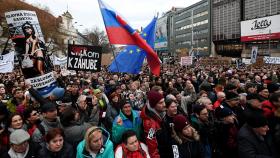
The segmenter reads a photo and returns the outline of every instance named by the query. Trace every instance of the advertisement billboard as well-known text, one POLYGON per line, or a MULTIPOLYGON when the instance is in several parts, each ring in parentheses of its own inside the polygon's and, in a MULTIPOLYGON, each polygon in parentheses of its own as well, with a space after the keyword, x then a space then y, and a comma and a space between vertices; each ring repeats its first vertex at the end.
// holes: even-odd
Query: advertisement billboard
POLYGON ((168 45, 167 44, 167 39, 168 41, 167 34, 167 16, 161 18, 159 18, 157 22, 156 29, 155 45, 155 49, 160 50, 166 50, 168 45))
POLYGON ((280 15, 273 15, 275 16, 270 16, 261 18, 244 21, 241 22, 241 40, 242 42, 253 41, 261 40, 276 39, 280 39, 280 23, 279 18, 280 20, 280 15))

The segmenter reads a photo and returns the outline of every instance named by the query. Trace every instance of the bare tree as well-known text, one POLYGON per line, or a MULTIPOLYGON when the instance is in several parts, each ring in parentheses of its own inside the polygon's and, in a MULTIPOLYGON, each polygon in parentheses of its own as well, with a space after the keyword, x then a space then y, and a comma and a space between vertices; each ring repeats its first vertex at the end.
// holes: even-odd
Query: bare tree
POLYGON ((103 47, 102 48, 104 53, 110 53, 112 50, 108 40, 107 35, 103 30, 101 30, 97 27, 90 29, 86 29, 84 32, 84 33, 91 42, 94 45, 103 47))

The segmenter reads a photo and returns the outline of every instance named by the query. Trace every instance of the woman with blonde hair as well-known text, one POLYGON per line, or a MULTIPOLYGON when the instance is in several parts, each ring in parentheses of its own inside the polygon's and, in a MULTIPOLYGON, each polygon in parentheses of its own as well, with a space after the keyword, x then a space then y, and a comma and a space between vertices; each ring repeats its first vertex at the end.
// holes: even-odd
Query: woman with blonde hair
POLYGON ((100 127, 92 126, 94 127, 89 128, 86 133, 85 135, 85 139, 79 143, 78 147, 77 148, 77 154, 76 158, 114 158, 113 144, 110 140, 110 134, 104 129, 100 127))
POLYGON ((204 154, 202 145, 200 143, 200 137, 197 131, 192 127, 190 123, 185 116, 180 114, 181 115, 176 115, 173 119, 174 125, 172 131, 172 137, 177 145, 173 145, 172 147, 173 151, 173 154, 180 155, 177 157, 184 158, 190 158, 188 157, 195 158, 200 158, 204 157, 204 154))

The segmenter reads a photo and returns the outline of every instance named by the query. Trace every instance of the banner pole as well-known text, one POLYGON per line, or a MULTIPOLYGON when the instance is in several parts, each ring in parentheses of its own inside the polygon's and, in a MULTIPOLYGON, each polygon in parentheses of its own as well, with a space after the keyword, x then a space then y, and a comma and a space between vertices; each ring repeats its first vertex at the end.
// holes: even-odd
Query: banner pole
MULTIPOLYGON (((115 61, 116 58, 114 50, 112 46, 112 44, 110 44, 112 51, 114 59, 115 61)), ((116 61, 115 62, 117 69, 117 71, 120 73, 118 65, 116 61)))
POLYGON ((9 36, 6 42, 2 52, 1 55, 6 51, 8 45, 9 39, 10 41, 10 36, 9 36))

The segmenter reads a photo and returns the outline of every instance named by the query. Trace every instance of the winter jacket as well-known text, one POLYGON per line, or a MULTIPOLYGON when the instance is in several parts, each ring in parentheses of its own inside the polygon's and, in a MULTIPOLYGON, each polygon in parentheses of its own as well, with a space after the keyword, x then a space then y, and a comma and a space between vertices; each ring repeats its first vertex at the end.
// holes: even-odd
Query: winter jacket
MULTIPOLYGON (((29 148, 27 153, 25 157, 26 158, 39 158, 38 151, 40 148, 40 147, 33 145, 35 144, 29 143, 29 148)), ((2 153, 0 154, 1 158, 16 158, 12 156, 9 156, 11 155, 7 152, 9 151, 6 152, 2 154, 2 153)), ((42 158, 44 157, 39 157, 42 158)), ((12 150, 11 148, 10 150, 12 150)))
POLYGON ((50 122, 45 119, 43 119, 39 126, 43 127, 42 128, 38 127, 37 128, 33 133, 33 135, 31 137, 33 142, 39 144, 43 147, 44 147, 44 139, 43 139, 45 135, 50 129, 55 128, 62 128, 62 126, 60 122, 60 119, 58 118, 57 117, 56 121, 52 122, 50 122))
POLYGON ((240 130, 238 134, 238 147, 239 157, 242 158, 276 158, 274 148, 275 147, 270 140, 265 137, 261 138, 261 137, 256 135, 256 134, 251 127, 247 124, 245 124, 240 130))
MULTIPOLYGON (((189 141, 185 142, 180 145, 178 145, 179 154, 179 158, 204 158, 204 153, 203 148, 199 141, 189 141)), ((176 155, 176 148, 174 145, 173 150, 176 155)))
POLYGON ((276 106, 272 104, 269 100, 265 100, 267 101, 262 102, 262 108, 264 112, 264 116, 267 118, 270 118, 274 116, 274 112, 276 111, 276 106))
POLYGON ((139 115, 139 112, 134 110, 132 110, 133 123, 120 111, 120 113, 115 119, 113 123, 112 134, 112 139, 115 144, 119 144, 121 141, 122 136, 125 131, 130 129, 136 132, 137 138, 140 139, 141 137, 142 125, 142 121, 139 115), (123 123, 122 125, 119 125, 117 122, 120 117, 123 123))
POLYGON ((140 142, 140 146, 138 150, 133 152, 128 151, 128 148, 127 150, 124 144, 121 144, 116 148, 115 153, 115 158, 150 158, 148 151, 148 150, 147 146, 143 143, 140 142))
POLYGON ((72 148, 76 148, 79 142, 83 140, 87 129, 91 127, 91 124, 87 123, 85 123, 80 125, 76 123, 72 123, 72 124, 68 126, 63 128, 65 136, 65 141, 66 141, 74 147, 72 148))
MULTIPOLYGON (((96 156, 96 158, 114 158, 113 143, 108 139, 110 139, 110 135, 105 129, 101 128, 100 129, 102 130, 103 138, 103 146, 100 151, 96 156)), ((85 140, 84 140, 80 142, 77 148, 77 153, 76 158, 92 158, 92 157, 89 152, 89 151, 86 150, 85 145, 85 140)))
POLYGON ((116 103, 112 102, 112 103, 108 105, 106 112, 106 118, 110 124, 113 124, 115 117, 119 115, 119 109, 114 106, 120 106, 117 104, 121 104, 118 102, 116 103))
POLYGON ((69 144, 65 142, 64 141, 63 148, 58 152, 52 152, 48 149, 46 148, 48 147, 43 147, 39 152, 39 157, 42 158, 75 158, 75 155, 73 151, 73 147, 69 144))
POLYGON ((160 158, 159 152, 158 149, 158 143, 156 138, 156 134, 157 132, 161 127, 161 125, 162 119, 153 112, 147 108, 149 107, 147 106, 145 106, 141 112, 141 114, 140 115, 143 121, 144 134, 146 143, 148 147, 149 155, 150 153, 151 158, 160 158))

